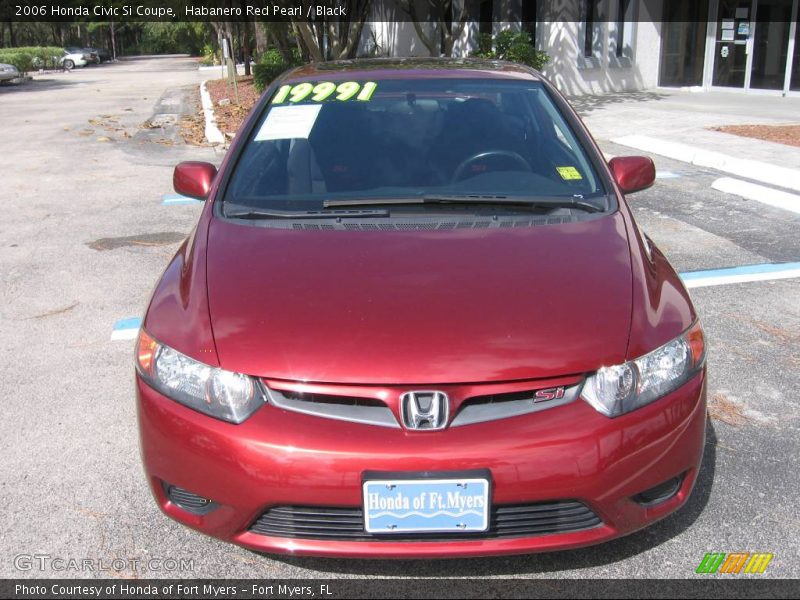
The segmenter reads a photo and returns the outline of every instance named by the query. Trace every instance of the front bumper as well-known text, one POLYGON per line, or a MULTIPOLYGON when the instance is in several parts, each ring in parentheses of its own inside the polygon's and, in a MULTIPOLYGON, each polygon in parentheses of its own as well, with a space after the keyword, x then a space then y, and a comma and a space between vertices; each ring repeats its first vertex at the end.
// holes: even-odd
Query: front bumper
POLYGON ((450 557, 524 553, 582 547, 629 534, 670 514, 685 503, 693 487, 702 459, 706 425, 705 370, 678 390, 648 406, 612 420, 605 417, 581 400, 534 414, 432 432, 410 432, 322 418, 264 406, 242 425, 228 424, 197 413, 161 395, 136 376, 142 457, 148 480, 158 505, 167 515, 206 534, 259 551, 303 555, 364 557, 450 557), (450 539, 436 541, 315 539, 261 535, 250 529, 267 508, 291 506, 360 507, 363 471, 463 471, 487 468, 491 474, 493 507, 575 499, 590 508, 603 522, 588 529, 544 535, 478 539, 450 539), (168 500, 164 484, 174 485, 214 501, 216 507, 205 514, 192 514, 168 500), (679 489, 669 499, 647 506, 633 499, 637 494, 682 475, 679 489))

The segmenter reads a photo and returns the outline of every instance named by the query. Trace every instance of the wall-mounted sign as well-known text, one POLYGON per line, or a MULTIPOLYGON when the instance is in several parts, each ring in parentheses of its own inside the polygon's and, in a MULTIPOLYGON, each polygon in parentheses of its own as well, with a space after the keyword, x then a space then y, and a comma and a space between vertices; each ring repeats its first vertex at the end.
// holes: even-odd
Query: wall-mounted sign
POLYGON ((734 39, 734 32, 731 28, 731 30, 723 30, 721 34, 721 41, 733 41, 734 39))
POLYGON ((746 21, 738 23, 737 34, 739 35, 750 36, 750 23, 746 21))
POLYGON ((723 20, 722 23, 722 30, 730 30, 734 29, 734 25, 735 23, 733 19, 729 19, 731 20, 723 20))
POLYGON ((744 19, 748 18, 749 13, 749 9, 746 7, 742 8, 737 8, 735 14, 735 18, 738 19, 744 19))
POLYGON ((727 58, 729 54, 729 50, 728 46, 722 46, 721 51, 721 57, 723 58, 727 58))

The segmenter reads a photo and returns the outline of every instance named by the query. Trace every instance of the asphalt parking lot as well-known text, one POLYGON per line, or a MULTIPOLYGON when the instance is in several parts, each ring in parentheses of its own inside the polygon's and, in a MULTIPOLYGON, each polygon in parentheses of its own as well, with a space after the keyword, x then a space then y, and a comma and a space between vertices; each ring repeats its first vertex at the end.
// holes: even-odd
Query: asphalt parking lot
MULTIPOLYGON (((193 98, 203 75, 188 58, 134 60, 45 77, 25 86, 0 87, 3 216, 0 231, 0 387, 5 406, 0 428, 4 456, 0 468, 0 577, 110 576, 129 577, 348 577, 393 576, 642 578, 647 577, 691 577, 706 552, 773 552, 769 577, 800 577, 800 480, 797 475, 800 440, 797 401, 800 385, 800 277, 692 288, 709 343, 709 396, 716 417, 709 422, 704 463, 695 492, 686 508, 646 530, 604 545, 581 550, 516 557, 446 561, 361 561, 263 556, 198 534, 162 516, 152 500, 140 466, 133 389, 132 330, 162 269, 195 222, 201 206, 170 197, 173 165, 182 160, 221 161, 215 149, 183 145, 172 126, 180 116, 194 111, 193 98), (127 561, 125 568, 99 573, 33 568, 20 570, 19 555, 127 561), (189 570, 141 570, 148 558, 193 560, 189 570)), ((800 215, 711 189, 712 182, 725 174, 655 156, 661 177, 653 188, 630 199, 640 225, 682 273, 800 260, 800 215)), ((637 152, 601 138, 602 149, 613 156, 637 152)))

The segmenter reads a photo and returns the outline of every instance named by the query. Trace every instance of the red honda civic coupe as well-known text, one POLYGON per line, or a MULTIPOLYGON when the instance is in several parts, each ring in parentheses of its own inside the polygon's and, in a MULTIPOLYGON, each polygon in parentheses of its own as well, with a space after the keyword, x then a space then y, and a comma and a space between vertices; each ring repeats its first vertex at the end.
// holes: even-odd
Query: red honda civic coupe
POLYGON ((522 553, 581 547, 629 534, 670 514, 687 502, 702 461, 706 423, 705 344, 697 314, 675 270, 636 225, 624 196, 654 183, 655 167, 648 157, 616 157, 608 163, 567 101, 539 73, 520 65, 482 60, 406 60, 338 61, 296 68, 272 83, 236 137, 218 173, 210 163, 181 163, 174 171, 176 192, 206 201, 199 221, 159 280, 144 319, 135 355, 141 451, 148 482, 161 510, 174 519, 209 535, 262 552, 351 557, 450 557, 522 553))

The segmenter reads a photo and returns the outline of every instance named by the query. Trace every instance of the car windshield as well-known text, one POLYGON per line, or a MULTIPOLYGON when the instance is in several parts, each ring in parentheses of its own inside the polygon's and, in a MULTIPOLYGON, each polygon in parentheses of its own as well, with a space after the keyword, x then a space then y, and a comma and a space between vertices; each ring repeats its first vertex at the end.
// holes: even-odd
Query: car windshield
POLYGON ((600 180, 576 138, 542 84, 534 80, 444 79, 385 79, 373 81, 317 81, 286 84, 277 89, 252 132, 235 166, 224 200, 240 206, 279 211, 312 211, 339 201, 421 199, 433 196, 490 196, 494 198, 544 198, 589 199, 606 195, 600 180))

